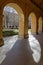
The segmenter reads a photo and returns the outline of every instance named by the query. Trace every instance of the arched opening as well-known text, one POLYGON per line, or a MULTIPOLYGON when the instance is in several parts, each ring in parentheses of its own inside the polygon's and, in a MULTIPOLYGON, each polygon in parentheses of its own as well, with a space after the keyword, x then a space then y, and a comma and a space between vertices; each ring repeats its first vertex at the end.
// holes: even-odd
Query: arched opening
POLYGON ((9 6, 5 6, 4 8, 3 15, 3 36, 7 36, 18 35, 18 30, 19 32, 18 28, 19 24, 18 25, 19 21, 19 16, 16 10, 13 8, 9 6))
MULTIPOLYGON (((22 9, 17 4, 14 3, 10 3, 6 5, 7 8, 8 6, 16 10, 16 13, 19 16, 19 20, 18 20, 19 22, 18 23, 19 23, 18 29, 19 28, 19 37, 23 37, 24 34, 24 15, 22 9)), ((14 23, 12 27, 14 27, 14 23)), ((10 25, 11 23, 9 24, 9 23, 7 25, 9 24, 10 25)), ((17 25, 16 28, 17 28, 17 25)), ((12 11, 11 11, 12 12, 12 11)), ((8 15, 9 15, 9 14, 8 15)), ((12 15, 11 16, 12 16, 12 15)), ((8 17, 7 17, 8 18, 8 17)), ((6 23, 5 24, 6 24, 6 23)), ((6 26, 6 25, 5 25, 6 26)), ((9 26, 8 26, 9 27, 9 26)), ((11 26, 10 26, 11 27, 11 26)))
POLYGON ((41 51, 40 53, 41 49, 41 47, 38 39, 36 35, 33 34, 36 34, 37 30, 37 24, 36 15, 33 13, 32 13, 29 15, 28 22, 29 20, 28 24, 28 28, 31 30, 28 31, 29 35, 29 44, 32 51, 32 56, 35 62, 38 63, 40 61, 41 55, 41 51), (38 50, 39 48, 40 50, 39 49, 40 54, 39 55, 38 50), (31 33, 32 33, 32 34, 31 35, 31 33), (36 52, 36 50, 37 50, 37 51, 36 52), (37 58, 36 59, 36 57, 37 57, 37 58))
POLYGON ((30 14, 28 18, 28 29, 30 29, 31 33, 35 34, 34 33, 36 34, 36 24, 37 26, 36 22, 37 24, 36 19, 36 15, 34 13, 30 13, 30 14))
POLYGON ((42 26, 43 22, 42 24, 43 20, 42 22, 42 17, 39 17, 38 24, 38 33, 42 33, 42 26))
MULTIPOLYGON (((24 35, 24 15, 22 10, 18 5, 13 3, 10 3, 5 6, 9 6, 15 9, 17 12, 19 16, 19 37, 23 37, 24 35)), ((2 53, 4 52, 5 55, 0 57, 2 58, 0 59, 2 59, 0 63, 2 63, 2 62, 5 58, 6 57, 6 53, 10 50, 11 50, 11 49, 15 43, 17 41, 18 37, 12 37, 14 38, 8 37, 10 38, 6 37, 8 38, 4 38, 4 44, 3 49, 4 51, 2 53)), ((1 32, 2 30, 2 23, 1 26, 0 25, 1 28, 1 32)), ((2 12, 2 14, 3 14, 3 13, 2 12)), ((2 22, 2 21, 1 20, 1 22, 2 22)), ((8 26, 8 25, 7 24, 7 26, 8 26)), ((0 34, 1 34, 1 33, 0 32, 0 34)), ((5 32, 5 34, 6 34, 6 33, 5 32)), ((1 39, 1 41, 2 41, 2 40, 1 39)))

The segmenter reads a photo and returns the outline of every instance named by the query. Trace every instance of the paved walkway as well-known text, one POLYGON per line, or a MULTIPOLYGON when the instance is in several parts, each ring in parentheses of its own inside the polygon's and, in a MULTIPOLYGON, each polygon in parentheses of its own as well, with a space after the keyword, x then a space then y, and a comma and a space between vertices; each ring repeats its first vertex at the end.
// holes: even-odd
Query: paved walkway
POLYGON ((11 50, 11 49, 15 43, 18 37, 19 36, 10 36, 12 37, 7 37, 3 38, 4 40, 4 44, 1 48, 0 46, 0 65, 4 59, 5 59, 6 55, 7 52, 11 50))
POLYGON ((5 45, 1 47, 0 48, 0 65, 43 65, 43 34, 35 35, 31 35, 33 34, 29 33, 29 38, 27 39, 22 39, 17 37, 19 36, 15 36, 4 38, 4 41, 5 45))

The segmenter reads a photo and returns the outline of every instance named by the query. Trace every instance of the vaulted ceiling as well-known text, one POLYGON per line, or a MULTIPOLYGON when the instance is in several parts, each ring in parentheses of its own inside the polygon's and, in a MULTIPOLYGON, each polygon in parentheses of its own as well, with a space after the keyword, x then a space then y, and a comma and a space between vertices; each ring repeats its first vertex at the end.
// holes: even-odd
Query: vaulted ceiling
MULTIPOLYGON (((43 11, 43 0, 17 0, 17 1, 21 1, 22 3, 27 3, 28 5, 29 1, 39 8, 43 11)), ((6 0, 0 0, 0 6, 1 6, 1 4, 3 4, 4 1, 6 1, 6 0), (2 2, 2 3, 1 3, 2 2)))
POLYGON ((29 0, 38 7, 43 11, 43 0, 29 0))

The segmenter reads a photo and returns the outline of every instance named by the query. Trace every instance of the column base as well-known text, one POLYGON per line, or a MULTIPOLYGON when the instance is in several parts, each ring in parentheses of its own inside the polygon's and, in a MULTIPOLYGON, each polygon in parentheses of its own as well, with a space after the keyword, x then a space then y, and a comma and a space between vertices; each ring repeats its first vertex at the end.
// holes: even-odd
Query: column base
POLYGON ((17 36, 20 38, 24 38, 24 39, 29 37, 28 34, 23 35, 25 36, 19 35, 21 36, 17 36))
POLYGON ((28 38, 29 36, 30 35, 26 34, 25 33, 24 38, 28 38))
POLYGON ((0 47, 4 45, 4 43, 3 39, 0 39, 0 47))
POLYGON ((37 32, 33 32, 31 33, 37 35, 39 33, 37 32))
POLYGON ((38 32, 38 34, 42 33, 42 31, 40 32, 38 32))

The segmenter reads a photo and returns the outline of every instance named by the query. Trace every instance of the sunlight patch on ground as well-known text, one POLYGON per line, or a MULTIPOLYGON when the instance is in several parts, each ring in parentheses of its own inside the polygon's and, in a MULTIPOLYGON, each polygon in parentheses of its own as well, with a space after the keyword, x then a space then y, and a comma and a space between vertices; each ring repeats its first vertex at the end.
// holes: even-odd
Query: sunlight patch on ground
POLYGON ((40 44, 36 38, 30 33, 32 32, 29 32, 29 44, 31 49, 33 53, 32 54, 33 60, 37 63, 40 61, 41 57, 41 48, 40 44))

